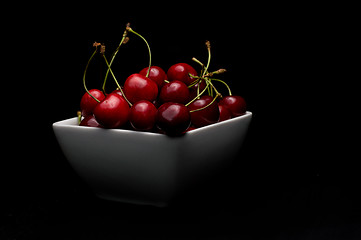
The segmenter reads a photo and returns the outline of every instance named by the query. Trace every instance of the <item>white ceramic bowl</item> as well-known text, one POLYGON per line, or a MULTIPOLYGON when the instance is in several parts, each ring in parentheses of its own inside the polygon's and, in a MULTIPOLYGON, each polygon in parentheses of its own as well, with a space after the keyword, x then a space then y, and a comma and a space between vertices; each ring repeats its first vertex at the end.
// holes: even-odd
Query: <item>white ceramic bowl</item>
POLYGON ((106 129, 77 126, 77 117, 53 123, 53 129, 58 141, 67 159, 75 170, 92 188, 99 197, 117 201, 164 206, 180 192, 195 182, 210 175, 234 158, 243 142, 252 116, 252 112, 247 112, 245 115, 191 131, 180 137, 171 137, 161 134, 118 129, 106 129))

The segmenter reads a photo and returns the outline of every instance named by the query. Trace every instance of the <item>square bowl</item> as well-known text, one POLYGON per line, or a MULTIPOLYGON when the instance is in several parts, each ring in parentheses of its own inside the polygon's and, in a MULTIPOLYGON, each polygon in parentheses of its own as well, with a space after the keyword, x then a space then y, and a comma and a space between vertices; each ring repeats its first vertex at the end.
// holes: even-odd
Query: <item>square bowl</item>
POLYGON ((107 129, 78 126, 76 117, 53 123, 53 129, 60 146, 70 164, 100 198, 124 202, 161 206, 165 206, 183 190, 198 181, 210 176, 223 166, 229 163, 237 154, 245 138, 252 116, 252 112, 246 112, 244 115, 221 122, 193 130, 179 137, 172 137, 162 134, 119 129, 107 129))

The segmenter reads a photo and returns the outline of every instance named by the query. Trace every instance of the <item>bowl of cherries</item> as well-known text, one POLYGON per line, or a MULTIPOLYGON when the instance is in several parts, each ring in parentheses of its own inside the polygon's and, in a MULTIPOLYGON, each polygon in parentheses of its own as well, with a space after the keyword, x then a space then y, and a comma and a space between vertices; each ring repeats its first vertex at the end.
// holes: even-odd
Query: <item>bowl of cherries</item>
POLYGON ((206 42, 209 60, 205 64, 195 58, 191 58, 200 68, 199 73, 188 63, 175 63, 166 71, 158 66, 151 65, 151 51, 146 39, 127 25, 117 49, 107 59, 104 45, 96 42, 93 45, 95 49, 85 68, 83 79, 85 92, 80 101, 79 116, 53 123, 53 128, 55 135, 64 154, 74 169, 94 191, 96 195, 102 198, 116 201, 164 206, 192 185, 210 177, 222 167, 230 163, 237 154, 245 138, 253 114, 247 110, 245 100, 240 96, 233 95, 227 83, 217 77, 227 70, 209 71, 211 56, 211 47, 209 41, 206 42), (112 65, 119 49, 129 41, 130 34, 140 37, 146 43, 149 53, 149 65, 128 77, 121 86, 112 70, 112 65), (86 89, 86 77, 89 64, 95 55, 100 55, 108 67, 103 79, 102 89, 86 89), (118 88, 108 94, 105 90, 106 82, 112 78, 118 88), (222 95, 217 89, 218 83, 227 87, 228 93, 222 95))

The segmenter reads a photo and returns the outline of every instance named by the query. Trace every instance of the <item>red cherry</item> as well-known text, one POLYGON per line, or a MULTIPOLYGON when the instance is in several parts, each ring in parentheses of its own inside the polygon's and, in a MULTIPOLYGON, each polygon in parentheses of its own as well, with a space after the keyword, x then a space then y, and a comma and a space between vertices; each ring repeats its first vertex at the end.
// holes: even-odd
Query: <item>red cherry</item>
POLYGON ((176 80, 166 84, 162 87, 159 97, 161 101, 161 102, 165 103, 166 102, 173 102, 185 104, 189 101, 189 90, 186 84, 180 81, 176 80))
POLYGON ((93 115, 89 115, 87 116, 81 121, 79 125, 81 126, 96 127, 103 128, 103 126, 102 126, 98 123, 93 115))
MULTIPOLYGON (((80 104, 81 112, 82 116, 86 117, 84 116, 92 115, 95 107, 98 103, 96 100, 94 100, 87 92, 82 96, 80 104)), ((96 98, 100 101, 102 101, 105 97, 102 91, 101 91, 97 89, 92 89, 88 91, 96 98)))
MULTIPOLYGON (((154 81, 157 85, 159 89, 164 85, 164 81, 167 77, 165 71, 161 68, 157 66, 151 66, 150 71, 148 78, 154 81)), ((149 67, 147 67, 143 69, 138 73, 144 76, 146 76, 147 72, 149 67)))
POLYGON ((219 118, 219 122, 227 120, 232 118, 231 112, 224 106, 219 104, 218 105, 218 106, 220 114, 219 118))
POLYGON ((143 100, 136 103, 131 107, 129 116, 129 120, 132 126, 135 130, 149 131, 150 130, 155 126, 157 111, 156 107, 150 102, 145 100, 143 100))
POLYGON ((94 112, 95 119, 102 125, 106 128, 116 128, 121 126, 125 124, 128 120, 129 113, 129 109, 130 109, 128 104, 123 97, 116 93, 111 93, 106 96, 106 98, 95 107, 94 112))
POLYGON ((140 74, 135 73, 129 76, 126 80, 124 84, 124 93, 126 97, 132 104, 137 102, 141 100, 146 100, 151 102, 153 101, 157 98, 158 92, 158 88, 156 83, 148 78, 140 74))
POLYGON ((231 113, 233 118, 234 117, 235 117, 243 115, 246 111, 246 103, 244 99, 240 96, 235 96, 231 95, 233 96, 227 96, 222 99, 219 104, 225 106, 231 113))
POLYGON ((168 80, 171 81, 178 80, 184 82, 187 86, 191 84, 195 79, 188 76, 189 73, 195 76, 197 76, 197 72, 196 71, 193 67, 186 63, 179 63, 174 65, 173 65, 168 69, 167 74, 168 80))
POLYGON ((190 124, 190 114, 187 107, 179 103, 167 102, 160 106, 158 110, 157 116, 156 123, 159 129, 164 132, 168 135, 179 135, 186 131, 190 124))
MULTIPOLYGON (((219 109, 217 103, 213 102, 211 105, 206 108, 199 111, 191 112, 191 121, 195 127, 200 127, 204 126, 218 122, 220 113, 219 114, 219 109)), ((200 99, 198 99, 191 103, 188 107, 189 110, 196 110, 204 107, 211 103, 213 99, 212 97, 207 95, 203 95, 200 99)))

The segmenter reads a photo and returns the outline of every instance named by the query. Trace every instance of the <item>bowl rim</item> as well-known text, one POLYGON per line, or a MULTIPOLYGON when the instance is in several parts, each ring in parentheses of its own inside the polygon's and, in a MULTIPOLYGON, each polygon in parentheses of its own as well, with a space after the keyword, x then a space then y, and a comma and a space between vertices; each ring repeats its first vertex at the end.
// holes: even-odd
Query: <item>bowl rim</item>
MULTIPOLYGON (((133 134, 146 135, 161 136, 165 136, 169 137, 170 136, 164 134, 153 132, 139 131, 128 129, 112 129, 100 128, 94 127, 80 126, 76 124, 69 124, 68 122, 72 120, 77 120, 77 117, 73 117, 55 122, 52 124, 53 128, 56 127, 60 127, 58 126, 64 127, 82 129, 86 129, 90 131, 108 131, 116 133, 116 132, 123 133, 133 134)), ((252 112, 248 111, 246 111, 246 113, 240 116, 212 124, 205 126, 186 132, 184 135, 193 135, 207 130, 208 129, 223 125, 243 119, 252 117, 252 112)))

